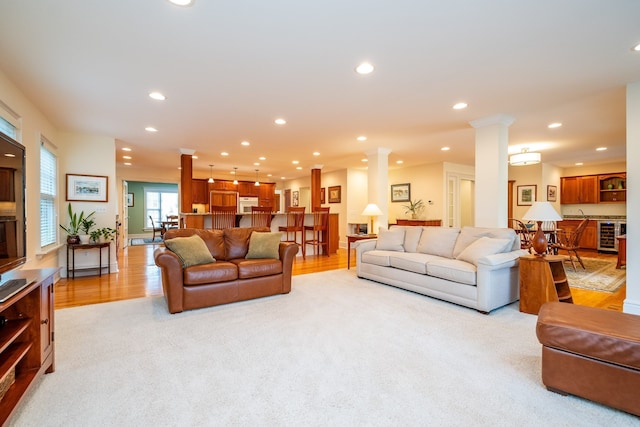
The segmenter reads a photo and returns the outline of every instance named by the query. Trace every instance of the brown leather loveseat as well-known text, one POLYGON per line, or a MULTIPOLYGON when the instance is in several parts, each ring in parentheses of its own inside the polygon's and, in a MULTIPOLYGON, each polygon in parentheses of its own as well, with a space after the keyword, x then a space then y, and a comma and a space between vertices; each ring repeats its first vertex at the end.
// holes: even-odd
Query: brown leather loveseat
POLYGON ((186 310, 200 308, 272 295, 289 293, 291 289, 291 273, 293 260, 299 248, 295 243, 280 242, 276 250, 280 259, 272 258, 244 259, 248 252, 250 239, 253 232, 268 233, 270 228, 232 228, 221 230, 185 228, 187 229, 168 229, 164 235, 165 245, 168 240, 180 237, 191 237, 195 235, 201 237, 214 260, 216 261, 184 267, 182 258, 166 247, 160 247, 154 251, 155 264, 161 268, 163 289, 170 313, 177 313, 186 310))
POLYGON ((538 316, 536 333, 542 346, 542 381, 549 390, 563 394, 571 394, 585 398, 640 416, 640 316, 613 311, 559 302, 547 302, 542 306, 538 316))

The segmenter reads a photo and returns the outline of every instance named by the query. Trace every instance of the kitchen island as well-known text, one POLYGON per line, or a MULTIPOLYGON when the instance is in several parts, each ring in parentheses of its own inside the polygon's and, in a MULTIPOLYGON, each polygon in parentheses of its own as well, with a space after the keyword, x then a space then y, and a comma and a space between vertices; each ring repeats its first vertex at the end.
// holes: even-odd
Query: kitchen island
MULTIPOLYGON (((211 213, 180 213, 180 227, 187 228, 199 228, 206 229, 211 228, 212 220, 211 213)), ((330 213, 329 218, 328 242, 329 254, 335 254, 339 246, 339 214, 335 213, 330 213)), ((271 228, 272 232, 277 232, 280 226, 286 226, 286 214, 282 213, 274 213, 272 219, 271 228)), ((251 214, 236 214, 236 227, 251 227, 251 214)), ((305 214, 304 225, 313 225, 313 214, 305 214)), ((299 251, 298 255, 301 255, 301 251, 299 251)))

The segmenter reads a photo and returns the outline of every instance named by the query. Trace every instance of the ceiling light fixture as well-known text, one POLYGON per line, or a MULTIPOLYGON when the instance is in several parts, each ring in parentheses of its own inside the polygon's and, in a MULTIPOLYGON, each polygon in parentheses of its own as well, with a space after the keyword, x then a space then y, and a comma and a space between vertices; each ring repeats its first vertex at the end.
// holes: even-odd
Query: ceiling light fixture
POLYGON ((124 165, 129 166, 131 166, 131 163, 129 162, 125 162, 124 165))
POLYGON ((210 166, 210 177, 208 181, 208 183, 214 183, 214 180, 212 176, 212 169, 214 165, 212 164, 208 165, 210 166))
POLYGON ((237 174, 237 167, 234 167, 234 178, 233 183, 234 185, 238 185, 237 174))
POLYGON ((364 62, 357 66, 355 70, 358 74, 365 75, 369 74, 374 71, 374 66, 368 62, 364 62))
POLYGON ((286 120, 281 118, 278 118, 274 120, 275 124, 282 125, 286 124, 286 120))
POLYGON ((130 151, 128 152, 132 151, 132 149, 128 147, 123 147, 122 150, 125 151, 130 151))
POLYGON ((358 141, 366 141, 367 139, 367 137, 363 135, 359 136, 357 138, 358 141))
POLYGON ((129 160, 133 159, 131 158, 133 157, 126 155, 125 155, 121 157, 124 159, 129 160))
POLYGON ((219 154, 222 156, 228 156, 229 154, 228 152, 224 152, 224 151, 219 154))
POLYGON ((180 6, 186 7, 187 6, 192 6, 195 0, 169 0, 169 2, 175 5, 180 6))
POLYGON ((548 128, 553 129, 558 128, 562 126, 562 123, 558 122, 555 122, 548 125, 548 128))
POLYGON ((509 161, 510 166, 521 166, 537 164, 541 162, 541 154, 537 152, 529 152, 529 148, 523 148, 521 153, 514 154, 510 156, 509 161))
POLYGON ((446 147, 442 147, 441 150, 442 151, 449 151, 450 149, 450 147, 444 146, 446 147))
POLYGON ((260 186, 259 177, 258 179, 258 174, 259 170, 257 169, 255 169, 256 173, 256 180, 254 184, 256 186, 260 186))
POLYGON ((145 131, 150 132, 157 132, 158 130, 156 128, 152 127, 147 127, 146 126, 145 131))
POLYGON ((243 141, 242 140, 241 145, 245 146, 249 146, 250 144, 250 142, 248 141, 243 141))
POLYGON ((596 148, 596 151, 603 151, 607 150, 607 147, 600 147, 596 148))
POLYGON ((640 52, 640 43, 636 45, 631 49, 634 51, 640 52))
POLYGON ((162 93, 158 92, 151 92, 150 94, 149 92, 149 97, 150 97, 155 100, 159 100, 162 101, 166 100, 166 98, 162 93))
POLYGON ((464 109, 468 107, 468 104, 464 102, 460 102, 455 104, 454 104, 452 108, 456 110, 459 110, 464 109))

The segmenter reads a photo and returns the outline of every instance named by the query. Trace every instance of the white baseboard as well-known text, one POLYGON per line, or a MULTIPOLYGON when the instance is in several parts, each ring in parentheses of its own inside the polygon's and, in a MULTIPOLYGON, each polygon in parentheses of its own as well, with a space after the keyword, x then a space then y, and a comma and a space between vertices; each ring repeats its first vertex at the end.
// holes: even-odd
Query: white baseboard
POLYGON ((633 314, 640 315, 640 301, 636 300, 631 300, 627 298, 627 299, 624 300, 623 305, 623 312, 633 314))

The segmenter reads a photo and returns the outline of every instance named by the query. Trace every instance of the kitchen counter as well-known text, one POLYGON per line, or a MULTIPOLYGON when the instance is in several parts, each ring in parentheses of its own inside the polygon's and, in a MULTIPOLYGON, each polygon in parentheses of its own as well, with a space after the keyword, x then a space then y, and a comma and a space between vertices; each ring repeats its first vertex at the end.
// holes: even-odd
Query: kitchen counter
POLYGON ((585 218, 596 221, 603 220, 626 220, 626 215, 569 215, 564 215, 563 218, 565 220, 581 220, 585 218))

